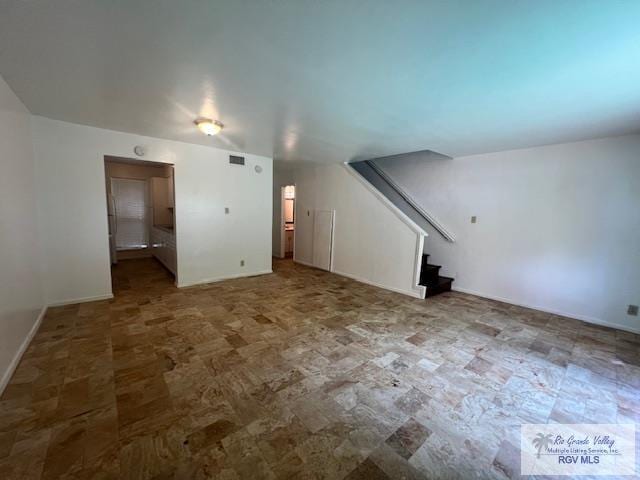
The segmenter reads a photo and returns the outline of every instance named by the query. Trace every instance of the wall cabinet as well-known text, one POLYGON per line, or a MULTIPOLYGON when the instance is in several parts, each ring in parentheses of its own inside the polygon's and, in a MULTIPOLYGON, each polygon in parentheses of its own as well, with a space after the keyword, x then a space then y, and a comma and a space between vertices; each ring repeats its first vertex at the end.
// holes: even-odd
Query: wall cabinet
POLYGON ((168 206, 168 207, 173 208, 175 207, 175 201, 174 184, 173 169, 172 167, 170 176, 167 179, 167 192, 168 200, 167 198, 168 206))
POLYGON ((173 213, 172 208, 174 203, 173 198, 173 181, 172 177, 151 177, 150 182, 150 193, 153 211, 153 225, 158 226, 173 226, 173 213))
POLYGON ((151 177, 149 182, 150 188, 150 194, 153 217, 151 228, 151 236, 152 254, 171 272, 176 275, 177 266, 176 249, 174 228, 174 194, 173 169, 171 169, 171 174, 167 177, 151 177))

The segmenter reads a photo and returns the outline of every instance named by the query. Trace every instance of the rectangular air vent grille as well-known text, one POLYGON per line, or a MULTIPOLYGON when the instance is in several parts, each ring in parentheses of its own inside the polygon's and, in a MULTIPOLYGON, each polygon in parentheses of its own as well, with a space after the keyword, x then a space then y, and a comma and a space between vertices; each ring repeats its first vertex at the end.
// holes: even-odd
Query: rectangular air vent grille
POLYGON ((245 158, 240 156, 230 155, 229 158, 229 163, 232 164, 241 165, 245 165, 245 158))

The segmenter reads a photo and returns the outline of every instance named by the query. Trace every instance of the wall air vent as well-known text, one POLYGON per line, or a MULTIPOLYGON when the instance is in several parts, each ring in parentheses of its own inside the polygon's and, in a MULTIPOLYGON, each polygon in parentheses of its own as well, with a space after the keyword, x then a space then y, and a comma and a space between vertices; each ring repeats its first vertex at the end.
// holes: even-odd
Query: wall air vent
POLYGON ((230 155, 229 158, 229 163, 232 164, 241 165, 245 165, 245 158, 240 156, 230 155))

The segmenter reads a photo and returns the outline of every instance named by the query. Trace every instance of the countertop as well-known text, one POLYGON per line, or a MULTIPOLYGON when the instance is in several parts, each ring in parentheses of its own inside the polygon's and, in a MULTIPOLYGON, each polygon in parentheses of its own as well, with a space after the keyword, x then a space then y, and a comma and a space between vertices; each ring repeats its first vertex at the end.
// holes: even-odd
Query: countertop
POLYGON ((174 234, 174 228, 173 226, 163 225, 154 225, 153 227, 162 231, 164 231, 171 234, 174 234))

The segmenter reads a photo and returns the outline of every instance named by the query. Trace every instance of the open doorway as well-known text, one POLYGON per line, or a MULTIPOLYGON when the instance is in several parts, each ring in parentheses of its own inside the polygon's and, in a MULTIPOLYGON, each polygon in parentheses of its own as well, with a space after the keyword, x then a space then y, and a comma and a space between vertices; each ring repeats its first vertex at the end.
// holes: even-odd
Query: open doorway
POLYGON ((294 258, 295 240, 295 207, 296 189, 294 185, 290 185, 281 187, 281 225, 281 258, 294 258))
POLYGON ((112 281, 115 292, 119 290, 114 273, 117 269, 128 272, 127 277, 135 275, 137 271, 147 271, 163 267, 174 283, 177 276, 177 265, 175 225, 174 165, 112 156, 104 156, 110 256, 112 267, 112 281))

